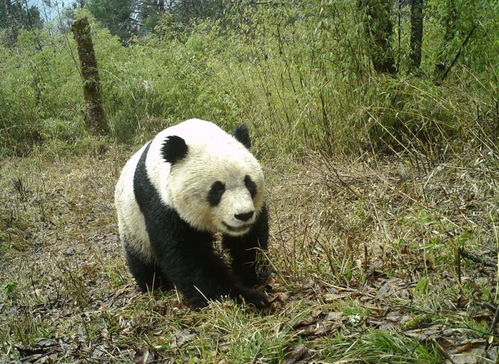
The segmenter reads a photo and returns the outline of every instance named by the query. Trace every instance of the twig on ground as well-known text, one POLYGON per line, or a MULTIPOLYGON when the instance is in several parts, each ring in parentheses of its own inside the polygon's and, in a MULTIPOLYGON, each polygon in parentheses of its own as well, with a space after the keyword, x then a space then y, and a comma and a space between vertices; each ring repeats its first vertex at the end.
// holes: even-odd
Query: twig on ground
POLYGON ((459 254, 463 257, 486 266, 492 267, 496 268, 497 267, 496 263, 492 261, 487 258, 481 256, 470 252, 461 247, 459 249, 459 254))
POLYGON ((433 343, 436 347, 439 353, 448 361, 452 364, 456 364, 456 362, 452 360, 452 358, 447 352, 441 344, 435 339, 432 340, 433 343))
POLYGON ((489 330, 489 337, 487 341, 487 347, 493 342, 495 334, 494 336, 494 333, 495 327, 499 320, 499 305, 497 305, 495 312, 494 317, 491 323, 489 330))

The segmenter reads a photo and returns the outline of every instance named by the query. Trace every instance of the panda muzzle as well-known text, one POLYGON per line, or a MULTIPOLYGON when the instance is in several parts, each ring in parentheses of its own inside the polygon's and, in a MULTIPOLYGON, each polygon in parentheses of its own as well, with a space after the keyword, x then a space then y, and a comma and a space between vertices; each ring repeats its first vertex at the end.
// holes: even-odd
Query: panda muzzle
POLYGON ((247 224, 240 226, 235 227, 228 224, 224 222, 223 223, 224 225, 229 231, 234 232, 242 232, 249 229, 250 228, 252 224, 247 224))

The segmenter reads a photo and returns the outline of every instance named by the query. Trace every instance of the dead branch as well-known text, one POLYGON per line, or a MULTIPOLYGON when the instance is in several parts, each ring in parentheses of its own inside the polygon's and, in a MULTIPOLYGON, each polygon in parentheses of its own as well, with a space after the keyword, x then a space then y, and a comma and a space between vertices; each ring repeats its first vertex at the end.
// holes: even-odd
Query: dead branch
POLYGON ((477 26, 475 25, 474 25, 461 45, 453 60, 442 76, 439 82, 443 82, 447 76, 450 71, 457 61, 467 43, 470 39, 477 26))
POLYGON ((485 266, 492 267, 496 268, 497 267, 496 263, 492 261, 487 258, 474 253, 472 253, 468 251, 461 247, 460 246, 459 251, 460 256, 461 256, 477 263, 481 264, 485 266))

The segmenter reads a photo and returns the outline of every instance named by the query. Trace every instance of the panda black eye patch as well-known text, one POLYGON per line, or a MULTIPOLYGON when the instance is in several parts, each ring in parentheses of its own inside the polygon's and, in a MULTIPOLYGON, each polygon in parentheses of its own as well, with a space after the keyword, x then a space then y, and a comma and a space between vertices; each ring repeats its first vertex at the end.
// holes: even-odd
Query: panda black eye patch
POLYGON ((251 197, 254 198, 257 192, 257 188, 256 184, 251 178, 249 175, 246 175, 244 179, 244 182, 246 187, 250 193, 251 197))
POLYGON ((224 192, 225 192, 225 186, 222 182, 218 181, 217 181, 212 184, 207 197, 208 201, 211 206, 215 206, 218 205, 224 192))

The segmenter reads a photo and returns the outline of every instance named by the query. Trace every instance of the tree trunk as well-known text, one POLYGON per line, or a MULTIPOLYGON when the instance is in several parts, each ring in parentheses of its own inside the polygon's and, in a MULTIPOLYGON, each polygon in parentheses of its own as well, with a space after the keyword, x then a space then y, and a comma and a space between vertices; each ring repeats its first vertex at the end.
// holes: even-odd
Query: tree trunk
POLYGON ((438 82, 440 82, 445 72, 448 67, 449 55, 449 46, 452 40, 454 39, 456 31, 455 29, 457 20, 457 11, 455 3, 455 0, 446 0, 446 7, 444 16, 442 20, 443 25, 444 29, 444 35, 443 40, 437 59, 435 66, 434 75, 434 79, 438 82))
POLYGON ((359 8, 364 15, 363 24, 364 22, 364 28, 368 38, 368 52, 374 68, 379 73, 397 74, 393 50, 390 42, 392 34, 393 26, 391 18, 391 12, 392 0, 358 0, 358 4, 359 8))
POLYGON ((84 100, 85 98, 86 108, 85 120, 87 124, 94 132, 101 133, 107 131, 107 125, 104 111, 102 103, 101 90, 96 58, 90 32, 90 26, 87 17, 75 20, 71 28, 74 35, 77 45, 81 68, 81 73, 83 80, 84 100))
POLYGON ((413 71, 419 68, 421 63, 421 54, 423 34, 423 0, 411 0, 411 24, 410 47, 410 66, 413 71))

